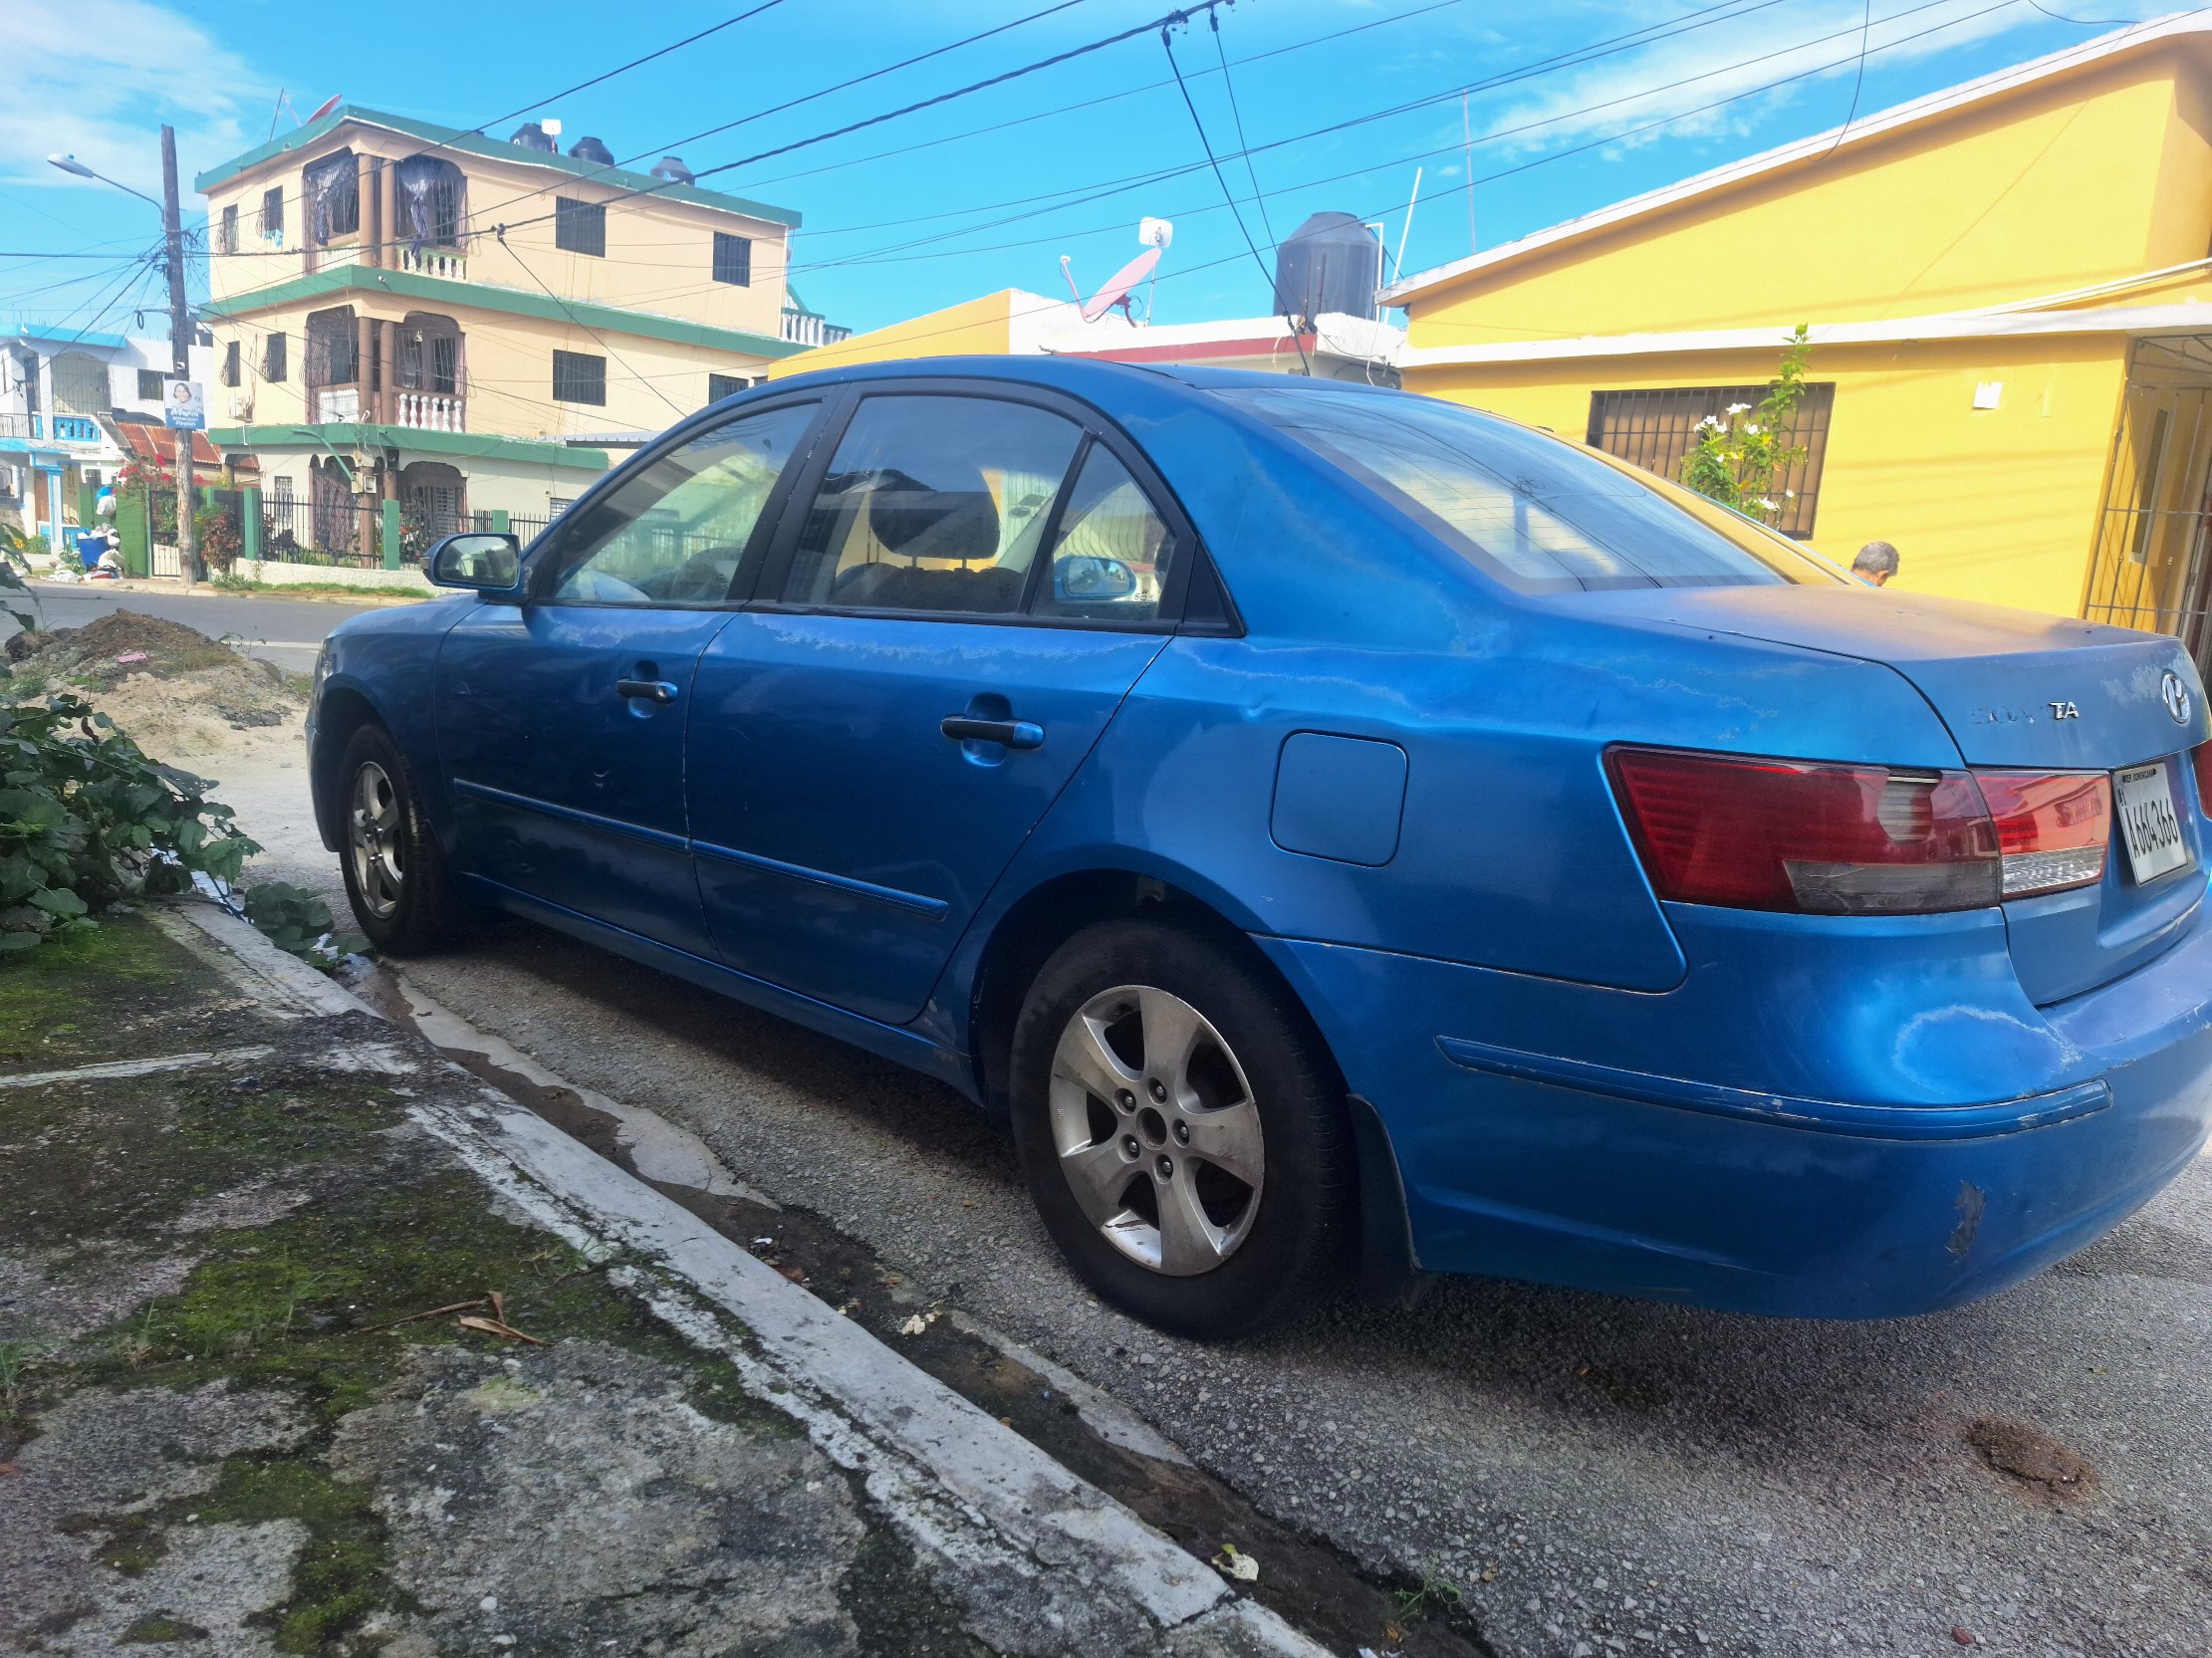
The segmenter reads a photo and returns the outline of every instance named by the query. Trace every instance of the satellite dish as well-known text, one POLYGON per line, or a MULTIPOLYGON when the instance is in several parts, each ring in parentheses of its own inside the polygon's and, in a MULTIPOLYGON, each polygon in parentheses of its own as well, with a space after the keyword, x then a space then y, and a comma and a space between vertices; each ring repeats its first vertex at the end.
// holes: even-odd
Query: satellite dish
POLYGON ((306 119, 309 123, 329 114, 339 106, 342 101, 343 94, 334 95, 317 108, 306 119))
POLYGON ((1130 291, 1150 275, 1161 256, 1159 247, 1151 247, 1121 268, 1082 307, 1085 322, 1096 322, 1108 311, 1118 307, 1126 319, 1132 322, 1130 291))

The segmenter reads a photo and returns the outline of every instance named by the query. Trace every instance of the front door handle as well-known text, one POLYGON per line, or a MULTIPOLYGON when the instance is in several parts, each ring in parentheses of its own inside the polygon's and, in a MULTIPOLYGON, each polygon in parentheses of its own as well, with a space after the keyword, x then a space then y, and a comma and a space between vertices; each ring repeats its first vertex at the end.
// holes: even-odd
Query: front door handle
POLYGON ((674 702, 678 695, 678 686, 667 681, 626 678, 616 680, 615 688, 617 695, 625 699, 639 698, 663 705, 674 702))
POLYGON ((1041 726, 1029 721, 983 719, 960 715, 946 716, 940 723, 940 730, 945 737, 958 741, 985 741, 998 743, 1015 750, 1034 750, 1042 746, 1046 734, 1041 726))

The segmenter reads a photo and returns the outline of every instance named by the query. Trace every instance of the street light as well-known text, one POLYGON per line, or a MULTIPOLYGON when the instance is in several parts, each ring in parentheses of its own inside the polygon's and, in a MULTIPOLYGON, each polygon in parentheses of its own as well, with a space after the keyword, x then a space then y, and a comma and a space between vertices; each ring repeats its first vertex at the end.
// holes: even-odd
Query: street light
MULTIPOLYGON (((188 348, 192 327, 186 300, 183 235, 181 230, 173 127, 161 126, 164 198, 158 200, 94 170, 69 153, 51 153, 49 163, 74 176, 99 181, 148 202, 162 213, 168 282, 173 375, 181 380, 189 377, 188 348)), ((196 529, 193 520, 193 490, 192 431, 177 428, 177 544, 180 581, 189 592, 197 575, 196 529)), ((59 526, 62 517, 57 509, 53 522, 59 526)))
POLYGON ((101 174, 78 160, 73 154, 55 153, 47 157, 49 163, 72 175, 102 182, 124 191, 146 201, 158 209, 163 205, 160 201, 120 182, 101 174))

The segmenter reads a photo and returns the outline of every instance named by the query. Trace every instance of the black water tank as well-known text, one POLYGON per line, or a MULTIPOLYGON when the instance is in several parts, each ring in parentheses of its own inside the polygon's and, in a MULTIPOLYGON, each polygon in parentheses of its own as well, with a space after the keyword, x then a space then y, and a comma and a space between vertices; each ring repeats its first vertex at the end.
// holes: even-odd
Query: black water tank
POLYGON ((595 164, 612 166, 615 160, 610 149, 596 136, 587 135, 579 138, 568 152, 571 158, 579 159, 595 164))
POLYGON ((680 158, 672 155, 665 155, 651 170, 651 176, 661 178, 688 185, 694 183, 694 175, 680 158))
POLYGON ((557 145, 554 139, 547 134, 538 121, 527 121, 511 135, 511 143, 530 149, 547 152, 557 152, 557 145))
POLYGON ((1278 248, 1275 293, 1275 313, 1313 318, 1329 312, 1371 318, 1380 270, 1381 246, 1372 232, 1352 214, 1324 211, 1312 215, 1278 248))

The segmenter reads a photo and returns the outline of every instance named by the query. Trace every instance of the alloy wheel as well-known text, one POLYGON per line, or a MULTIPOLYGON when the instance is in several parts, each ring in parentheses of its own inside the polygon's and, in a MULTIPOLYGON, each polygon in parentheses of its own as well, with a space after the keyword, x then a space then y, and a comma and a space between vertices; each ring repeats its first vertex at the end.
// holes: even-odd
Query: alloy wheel
POLYGON ((1263 1124, 1243 1067, 1217 1030, 1188 1002, 1154 986, 1119 986, 1093 997, 1070 1019, 1054 1053, 1048 1110, 1060 1167, 1083 1214, 1122 1255, 1164 1276, 1191 1278, 1221 1265, 1244 1243, 1257 1216, 1264 1174, 1263 1124))
POLYGON ((356 771, 349 814, 349 845, 356 888, 369 911, 379 920, 390 917, 399 906, 404 878, 400 850, 400 813, 396 790, 382 766, 368 760, 356 771))

